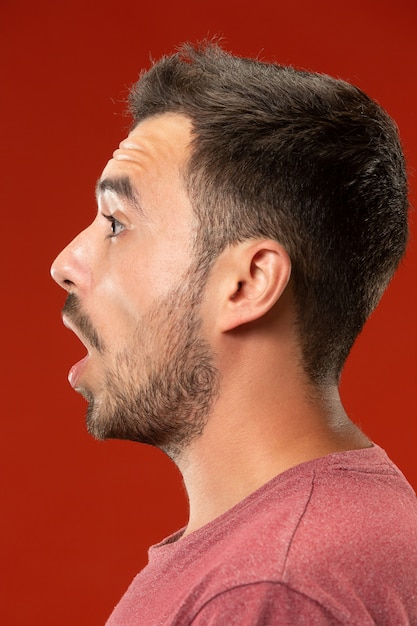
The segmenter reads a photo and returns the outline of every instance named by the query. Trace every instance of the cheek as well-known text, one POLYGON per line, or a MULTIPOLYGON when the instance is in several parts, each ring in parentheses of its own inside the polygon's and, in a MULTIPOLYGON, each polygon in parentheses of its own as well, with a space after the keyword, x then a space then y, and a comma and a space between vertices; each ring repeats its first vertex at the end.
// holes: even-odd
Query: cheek
POLYGON ((136 232, 127 233, 126 237, 120 239, 100 268, 99 275, 94 288, 94 308, 106 335, 113 337, 116 332, 123 337, 128 336, 148 314, 158 301, 162 301, 171 293, 173 286, 182 283, 191 263, 191 254, 187 253, 188 245, 177 239, 174 227, 172 233, 158 238, 136 232))
POLYGON ((132 336, 148 306, 149 293, 142 295, 141 287, 134 275, 126 276, 117 279, 108 274, 95 292, 95 313, 94 317, 97 322, 97 330, 103 337, 107 344, 116 345, 124 342, 132 336))

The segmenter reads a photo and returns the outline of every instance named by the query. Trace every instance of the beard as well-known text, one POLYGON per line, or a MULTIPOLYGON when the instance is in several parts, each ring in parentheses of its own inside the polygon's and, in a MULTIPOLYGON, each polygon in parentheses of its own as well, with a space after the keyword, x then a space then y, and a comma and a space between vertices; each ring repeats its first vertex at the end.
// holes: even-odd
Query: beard
MULTIPOLYGON (((190 442, 202 434, 219 387, 219 373, 214 364, 214 356, 210 347, 201 334, 200 306, 202 286, 193 285, 188 279, 183 285, 172 290, 167 297, 155 303, 133 334, 131 345, 115 355, 112 362, 105 369, 102 388, 97 392, 84 388, 82 392, 89 404, 86 418, 88 431, 97 439, 123 439, 152 445, 161 449, 174 460, 178 459, 190 442)), ((81 314, 76 296, 71 295, 72 318, 75 324, 78 316, 90 338, 94 337, 104 363, 108 351, 86 314, 81 314)))

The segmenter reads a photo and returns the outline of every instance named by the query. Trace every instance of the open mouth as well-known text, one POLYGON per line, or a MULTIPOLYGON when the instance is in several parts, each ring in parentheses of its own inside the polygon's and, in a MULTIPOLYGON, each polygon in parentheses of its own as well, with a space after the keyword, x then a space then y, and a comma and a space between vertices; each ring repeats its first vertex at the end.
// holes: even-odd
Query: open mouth
MULTIPOLYGON (((88 351, 86 356, 74 364, 71 368, 69 372, 68 377, 69 382, 74 389, 78 389, 78 383, 85 368, 87 364, 90 355, 88 351)), ((72 325, 68 318, 63 314, 63 320, 64 326, 73 332, 84 346, 88 349, 76 328, 72 325)))

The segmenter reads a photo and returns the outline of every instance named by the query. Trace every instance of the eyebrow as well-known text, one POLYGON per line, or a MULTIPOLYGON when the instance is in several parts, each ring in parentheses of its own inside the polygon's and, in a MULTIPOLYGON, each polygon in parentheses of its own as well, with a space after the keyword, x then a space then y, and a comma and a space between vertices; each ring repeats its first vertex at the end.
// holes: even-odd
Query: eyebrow
POLYGON ((127 200, 135 210, 142 213, 142 209, 140 207, 137 194, 130 180, 126 175, 121 177, 99 179, 96 184, 96 197, 97 197, 107 191, 117 194, 118 196, 127 200))

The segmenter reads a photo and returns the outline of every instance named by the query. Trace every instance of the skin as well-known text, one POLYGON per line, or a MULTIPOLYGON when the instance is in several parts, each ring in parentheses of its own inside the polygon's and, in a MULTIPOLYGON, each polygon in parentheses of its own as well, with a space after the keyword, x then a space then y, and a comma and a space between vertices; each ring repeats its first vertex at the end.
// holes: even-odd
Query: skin
POLYGON ((63 310, 64 322, 77 333, 89 349, 87 358, 70 372, 70 383, 88 399, 87 425, 90 432, 99 439, 123 438, 159 446, 175 460, 186 445, 203 430, 209 409, 217 390, 217 374, 209 347, 199 333, 201 323, 198 310, 203 282, 194 274, 195 256, 191 245, 195 228, 193 214, 184 194, 181 178, 181 166, 186 154, 185 144, 179 151, 179 135, 190 126, 184 118, 167 118, 158 125, 146 122, 133 131, 114 154, 97 185, 98 214, 95 221, 64 250, 53 265, 53 276, 70 292, 63 310))
MULTIPOLYGON (((189 349, 179 349, 177 336, 191 334, 210 363, 210 375, 191 412, 183 401, 176 413, 162 409, 154 418, 157 424, 174 418, 175 430, 197 421, 196 406, 205 406, 194 431, 178 438, 175 444, 154 441, 173 458, 182 472, 190 503, 190 517, 186 535, 220 515, 277 474, 297 464, 336 451, 366 447, 372 444, 348 418, 341 403, 336 384, 320 388, 314 387, 304 373, 296 330, 291 281, 291 262, 284 248, 277 241, 251 239, 225 249, 214 262, 207 280, 196 291, 195 262, 193 247, 197 225, 181 176, 190 153, 191 125, 187 118, 178 114, 166 114, 142 121, 120 145, 102 173, 101 180, 129 180, 134 194, 116 193, 113 185, 99 185, 97 218, 57 258, 52 267, 53 278, 75 298, 101 342, 95 348, 88 325, 83 336, 78 317, 67 310, 63 319, 81 338, 89 350, 89 357, 74 386, 99 408, 116 402, 108 392, 109 372, 113 374, 122 354, 133 359, 119 371, 118 387, 136 388, 141 397, 152 371, 161 370, 164 360, 192 370, 201 359, 202 351, 192 365, 187 356, 189 349), (191 316, 195 321, 191 332, 186 323, 191 316), (169 332, 174 319, 176 332, 169 332), (117 220, 113 225, 105 215, 117 220)), ((94 408, 93 424, 104 419, 94 408)), ((100 437, 100 428, 89 428, 100 437)), ((137 421, 147 418, 138 412, 137 421)))

